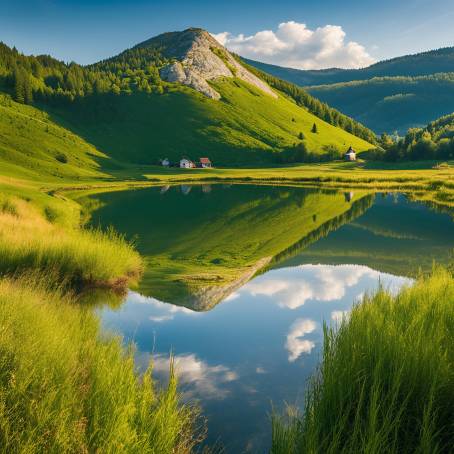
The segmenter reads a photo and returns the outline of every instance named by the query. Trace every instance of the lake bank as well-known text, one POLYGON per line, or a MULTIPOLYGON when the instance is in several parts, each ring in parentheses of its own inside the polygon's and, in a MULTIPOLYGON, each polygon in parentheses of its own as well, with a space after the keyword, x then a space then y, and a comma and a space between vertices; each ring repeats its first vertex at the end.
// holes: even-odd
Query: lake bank
POLYGON ((70 197, 80 191, 110 191, 139 188, 156 185, 195 184, 211 183, 298 186, 339 189, 366 189, 376 191, 395 191, 412 193, 417 199, 435 203, 441 206, 454 206, 454 166, 435 168, 436 162, 414 163, 402 163, 393 165, 382 163, 381 169, 379 164, 335 162, 322 164, 306 164, 287 167, 241 169, 214 168, 210 169, 168 169, 150 166, 138 167, 111 173, 113 179, 81 182, 77 181, 60 185, 55 182, 46 186, 41 186, 43 190, 55 193, 65 193, 70 197))

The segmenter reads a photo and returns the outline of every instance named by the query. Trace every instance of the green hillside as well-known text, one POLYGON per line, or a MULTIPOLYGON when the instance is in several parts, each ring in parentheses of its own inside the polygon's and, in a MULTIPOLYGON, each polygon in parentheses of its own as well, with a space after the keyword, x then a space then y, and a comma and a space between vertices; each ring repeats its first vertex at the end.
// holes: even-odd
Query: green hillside
POLYGON ((45 112, 34 107, 13 102, 10 97, 0 94, 0 156, 1 174, 10 176, 35 179, 43 177, 50 178, 83 178, 104 177, 99 168, 98 160, 106 157, 77 135, 53 122, 45 112))
POLYGON ((9 114, 0 116, 1 129, 8 131, 1 145, 10 152, 0 159, 27 167, 27 171, 64 176, 70 174, 74 176, 95 175, 98 168, 108 171, 146 164, 157 164, 160 158, 168 157, 176 161, 185 155, 195 160, 207 154, 216 165, 226 166, 267 165, 308 160, 325 160, 341 154, 351 145, 359 151, 370 149, 375 138, 372 132, 295 87, 289 87, 255 76, 239 63, 206 32, 198 28, 161 35, 109 59, 87 67, 60 62, 48 56, 25 56, 3 44, 0 45, 0 90, 10 95, 17 103, 4 99, 3 107, 9 114), (211 99, 195 89, 168 78, 162 79, 162 71, 183 58, 181 54, 201 42, 206 46, 199 53, 202 68, 196 67, 190 76, 220 94, 220 99, 211 99), (214 63, 226 70, 216 77, 206 76, 206 82, 202 79, 203 59, 208 59, 207 67, 214 63), (50 122, 40 131, 40 118, 53 123, 56 134, 48 133, 50 122), (21 127, 22 112, 32 118, 28 127, 21 127), (17 104, 30 104, 36 108, 23 109, 17 104), (68 151, 71 141, 77 144, 74 150, 68 151), (34 144, 25 150, 25 142, 34 144))
POLYGON ((377 149, 368 153, 368 158, 381 161, 422 160, 439 160, 448 161, 454 158, 454 113, 442 117, 429 123, 425 128, 411 128, 404 137, 395 141, 385 134, 381 138, 382 149, 377 149))
POLYGON ((211 84, 223 95, 220 101, 209 99, 193 90, 182 86, 171 87, 163 94, 134 93, 130 95, 109 95, 86 98, 72 104, 70 109, 65 106, 48 109, 57 122, 65 125, 104 152, 115 159, 116 163, 156 164, 159 158, 167 157, 176 160, 187 154, 192 160, 208 154, 216 165, 241 165, 279 162, 279 152, 293 149, 293 145, 302 142, 298 137, 302 132, 307 149, 316 153, 323 153, 333 147, 341 151, 351 145, 359 151, 372 148, 369 143, 323 121, 282 95, 276 100, 261 92, 256 88, 240 80, 224 78, 211 84), (317 133, 311 132, 314 122, 317 126, 317 133))
POLYGON ((386 132, 391 133, 395 131, 402 135, 410 128, 423 126, 436 118, 454 112, 454 47, 401 57, 377 63, 366 68, 355 70, 332 69, 315 71, 305 71, 279 67, 251 61, 249 63, 266 72, 304 87, 311 95, 348 115, 379 134, 386 132))

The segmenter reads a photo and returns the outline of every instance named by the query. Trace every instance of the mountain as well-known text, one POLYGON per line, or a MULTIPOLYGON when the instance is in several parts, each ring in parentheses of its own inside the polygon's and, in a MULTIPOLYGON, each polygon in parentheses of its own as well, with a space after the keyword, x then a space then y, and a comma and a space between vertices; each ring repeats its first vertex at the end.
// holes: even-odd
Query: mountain
POLYGON ((378 133, 396 131, 402 135, 410 127, 420 127, 437 118, 451 113, 454 109, 454 46, 442 49, 405 56, 379 62, 366 68, 348 70, 333 68, 334 69, 305 71, 275 66, 247 60, 248 63, 266 72, 306 88, 308 92, 320 100, 340 110, 378 133))
MULTIPOLYGON (((165 33, 135 46, 116 56, 88 66, 61 63, 49 56, 25 56, 5 45, 0 45, 0 90, 13 98, 8 102, 17 110, 16 104, 31 104, 56 126, 76 135, 94 151, 90 156, 103 172, 156 163, 164 156, 176 161, 185 155, 195 160, 207 154, 217 166, 271 165, 282 162, 294 162, 305 158, 316 159, 342 152, 351 145, 360 152, 372 148, 375 137, 371 131, 312 97, 299 88, 250 68, 225 49, 203 29, 189 29, 182 32, 165 33), (317 132, 311 132, 315 123, 317 132)), ((25 128, 23 132, 33 141, 34 130, 25 128)), ((58 154, 58 145, 47 150, 52 156, 58 154)))
POLYGON ((346 69, 334 68, 319 70, 301 70, 277 66, 246 59, 247 63, 275 76, 291 82, 301 86, 311 86, 331 84, 372 79, 375 77, 385 77, 404 76, 408 77, 425 76, 438 73, 454 72, 454 47, 441 48, 441 49, 403 56, 381 61, 364 68, 358 69, 346 69))

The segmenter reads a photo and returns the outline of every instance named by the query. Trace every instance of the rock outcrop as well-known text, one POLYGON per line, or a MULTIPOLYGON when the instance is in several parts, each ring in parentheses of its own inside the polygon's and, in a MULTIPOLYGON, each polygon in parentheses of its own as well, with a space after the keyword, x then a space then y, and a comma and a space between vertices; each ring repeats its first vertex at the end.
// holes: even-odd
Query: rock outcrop
POLYGON ((208 81, 221 77, 237 77, 258 88, 268 95, 277 98, 277 96, 268 85, 245 68, 219 43, 205 30, 192 28, 181 32, 166 33, 138 45, 137 47, 153 46, 160 49, 165 58, 175 60, 160 70, 160 75, 163 80, 170 82, 177 82, 189 86, 213 99, 220 99, 220 94, 209 85, 208 81))

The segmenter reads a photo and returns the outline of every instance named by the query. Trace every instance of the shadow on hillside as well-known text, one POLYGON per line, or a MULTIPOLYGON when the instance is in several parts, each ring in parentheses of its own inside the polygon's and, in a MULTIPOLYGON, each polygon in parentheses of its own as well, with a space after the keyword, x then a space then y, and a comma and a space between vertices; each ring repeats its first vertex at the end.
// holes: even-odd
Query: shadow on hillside
MULTIPOLYGON (((110 157, 106 158, 96 158, 105 172, 120 172, 135 178, 143 178, 141 167, 158 164, 161 158, 168 158, 174 162, 185 156, 196 161, 201 157, 208 156, 216 166, 243 167, 250 165, 263 166, 277 164, 276 154, 269 150, 252 148, 237 140, 239 125, 234 130, 223 110, 212 109, 212 101, 185 90, 177 90, 161 95, 139 93, 116 95, 110 94, 94 95, 70 102, 43 106, 54 121, 69 129, 110 157), (234 141, 228 133, 229 129, 236 134, 234 141)), ((253 142, 260 139, 247 137, 253 142)))

